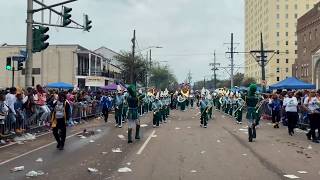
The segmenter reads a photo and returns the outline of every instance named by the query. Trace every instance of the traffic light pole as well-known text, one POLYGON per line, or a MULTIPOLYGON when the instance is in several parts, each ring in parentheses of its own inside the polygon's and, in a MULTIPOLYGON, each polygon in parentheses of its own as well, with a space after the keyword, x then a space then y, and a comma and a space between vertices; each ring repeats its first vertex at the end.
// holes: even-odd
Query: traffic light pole
POLYGON ((27 5, 27 36, 26 40, 27 50, 27 59, 25 65, 25 87, 31 87, 32 85, 32 75, 33 61, 32 44, 33 36, 32 32, 33 24, 33 0, 28 0, 27 5))

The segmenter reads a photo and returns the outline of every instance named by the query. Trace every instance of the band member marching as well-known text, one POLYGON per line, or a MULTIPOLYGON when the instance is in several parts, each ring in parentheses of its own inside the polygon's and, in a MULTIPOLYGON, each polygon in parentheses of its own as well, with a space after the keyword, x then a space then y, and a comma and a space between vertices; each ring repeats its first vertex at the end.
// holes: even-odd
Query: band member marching
POLYGON ((128 143, 132 143, 133 142, 132 137, 132 131, 135 125, 136 128, 135 139, 140 139, 140 121, 138 118, 138 100, 134 86, 133 87, 132 85, 128 87, 128 92, 129 94, 127 98, 128 106, 128 143))
POLYGON ((247 113, 246 117, 248 122, 248 136, 249 142, 252 142, 256 137, 256 117, 256 106, 258 103, 258 98, 256 95, 257 86, 255 84, 251 84, 249 88, 248 96, 246 97, 245 102, 246 100, 247 109, 247 113))
POLYGON ((200 126, 206 128, 207 128, 208 116, 207 112, 208 108, 207 103, 204 96, 202 96, 199 105, 200 103, 200 110, 201 114, 200 118, 201 122, 200 120, 200 126))
POLYGON ((237 104, 236 108, 237 107, 234 112, 234 116, 236 117, 236 120, 238 124, 242 124, 242 120, 243 108, 245 104, 245 101, 242 99, 240 94, 236 94, 236 106, 237 104))

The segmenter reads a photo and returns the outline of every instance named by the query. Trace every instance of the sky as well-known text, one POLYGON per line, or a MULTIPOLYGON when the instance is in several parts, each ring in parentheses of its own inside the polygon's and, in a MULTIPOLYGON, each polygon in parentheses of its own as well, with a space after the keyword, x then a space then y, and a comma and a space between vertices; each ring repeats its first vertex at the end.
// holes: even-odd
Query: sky
MULTIPOLYGON (((153 49, 152 57, 153 61, 158 61, 163 65, 168 65, 177 78, 179 82, 183 82, 186 78, 189 71, 192 73, 192 82, 207 79, 211 79, 213 73, 209 64, 213 62, 213 52, 216 51, 216 56, 217 62, 226 67, 230 65, 230 60, 225 52, 230 50, 231 33, 234 33, 234 40, 237 44, 235 46, 237 51, 244 51, 244 0, 79 0, 65 6, 73 8, 72 13, 72 19, 83 25, 83 13, 88 14, 92 22, 93 27, 90 32, 84 32, 81 30, 51 27, 49 33, 50 37, 48 41, 51 44, 79 44, 89 49, 94 50, 102 46, 107 47, 117 52, 122 51, 131 51, 133 30, 136 29, 137 47, 137 52, 151 46, 162 46, 162 49, 153 49)), ((0 7, 0 43, 17 44, 25 44, 26 34, 26 16, 27 0, 13 0, 7 1, 1 0, 0 7)), ((223 79, 229 78, 228 72, 221 67, 218 72, 218 78, 223 79)), ((235 65, 244 66, 244 59, 243 55, 235 55, 235 65)), ((64 0, 43 0, 47 4, 51 4, 57 2, 61 2, 64 0)), ((37 13, 34 17, 35 21, 40 21, 41 14, 37 13)), ((49 11, 44 12, 45 22, 48 22, 49 11)), ((52 15, 52 23, 58 22, 57 16, 52 15)), ((145 56, 148 51, 142 51, 141 54, 145 56)), ((55 9, 61 11, 61 6, 55 9)), ((243 73, 243 68, 238 70, 243 73)))

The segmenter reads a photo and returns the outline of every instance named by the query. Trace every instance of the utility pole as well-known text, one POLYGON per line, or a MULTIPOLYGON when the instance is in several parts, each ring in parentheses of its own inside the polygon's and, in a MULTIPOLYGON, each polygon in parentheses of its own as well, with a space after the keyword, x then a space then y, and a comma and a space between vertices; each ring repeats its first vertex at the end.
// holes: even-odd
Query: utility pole
POLYGON ((188 82, 191 87, 192 74, 190 70, 189 69, 188 78, 188 82))
POLYGON ((33 35, 32 31, 33 21, 33 0, 28 0, 27 5, 27 22, 26 20, 27 26, 27 35, 26 42, 27 48, 26 46, 27 54, 27 59, 25 65, 25 87, 31 87, 32 85, 32 77, 33 59, 32 45, 33 35))
POLYGON ((213 66, 212 71, 213 69, 214 75, 214 89, 218 88, 217 87, 216 84, 217 82, 216 71, 220 69, 217 68, 217 66, 220 66, 220 63, 216 63, 216 53, 214 50, 214 63, 210 63, 210 66, 213 66))
POLYGON ((226 53, 231 55, 231 60, 230 58, 231 62, 230 69, 231 69, 230 76, 231 84, 231 88, 233 88, 234 84, 234 53, 238 53, 236 52, 234 52, 234 44, 233 37, 233 33, 231 33, 231 47, 230 52, 226 52, 226 53))
POLYGON ((133 37, 131 41, 132 41, 132 64, 130 68, 130 83, 132 83, 136 85, 136 78, 134 76, 134 72, 133 74, 134 70, 133 68, 135 61, 135 50, 136 36, 136 32, 134 29, 133 33, 133 37))
POLYGON ((256 61, 257 61, 261 68, 261 82, 263 89, 263 93, 267 92, 266 91, 266 84, 267 84, 266 80, 265 67, 269 61, 277 52, 278 51, 272 50, 265 50, 264 48, 262 32, 260 34, 260 50, 256 50, 250 51, 250 53, 256 61), (269 60, 266 58, 268 57, 267 54, 269 53, 273 54, 269 60))

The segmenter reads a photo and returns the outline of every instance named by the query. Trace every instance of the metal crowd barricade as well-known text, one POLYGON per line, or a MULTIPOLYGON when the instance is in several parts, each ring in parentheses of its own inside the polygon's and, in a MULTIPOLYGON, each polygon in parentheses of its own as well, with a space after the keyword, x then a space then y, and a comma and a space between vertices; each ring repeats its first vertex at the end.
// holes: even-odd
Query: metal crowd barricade
MULTIPOLYGON (((6 116, 6 118, 0 126, 0 139, 10 136, 11 137, 17 135, 15 134, 20 134, 34 132, 35 130, 39 130, 39 128, 45 128, 47 131, 50 127, 49 125, 51 118, 51 114, 46 121, 41 121, 40 119, 42 112, 41 108, 37 105, 32 108, 32 111, 28 110, 24 110, 22 113, 25 118, 16 118, 16 120, 14 123, 10 118, 10 116, 6 116)), ((77 102, 72 105, 72 117, 73 121, 81 122, 81 120, 98 117, 102 115, 102 108, 99 101, 92 101, 90 102, 77 102)))

